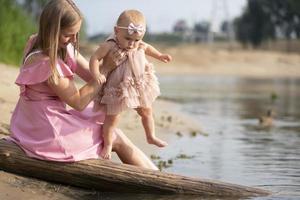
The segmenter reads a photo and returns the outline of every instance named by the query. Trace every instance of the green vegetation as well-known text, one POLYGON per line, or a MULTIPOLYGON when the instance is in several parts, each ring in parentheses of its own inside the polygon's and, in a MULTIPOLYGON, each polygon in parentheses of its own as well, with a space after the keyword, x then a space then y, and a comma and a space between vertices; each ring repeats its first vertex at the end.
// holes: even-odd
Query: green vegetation
POLYGON ((10 0, 0 0, 0 25, 1 23, 0 30, 0 61, 8 64, 12 64, 16 65, 19 64, 22 58, 23 51, 26 41, 31 34, 36 31, 35 21, 14 1, 10 0))
MULTIPOLYGON (((37 20, 39 16, 42 9, 47 2, 47 0, 0 0, 0 48, 0 62, 15 65, 19 65, 21 61, 23 54, 24 47, 29 36, 37 31, 38 24, 37 20)), ((83 39, 86 37, 86 31, 85 33, 86 26, 84 21, 80 34, 80 38, 83 39)))
POLYGON ((245 46, 249 44, 255 47, 260 46, 264 41, 273 40, 280 38, 288 40, 300 38, 300 0, 248 0, 247 5, 243 13, 239 18, 235 19, 235 32, 238 40, 245 46))

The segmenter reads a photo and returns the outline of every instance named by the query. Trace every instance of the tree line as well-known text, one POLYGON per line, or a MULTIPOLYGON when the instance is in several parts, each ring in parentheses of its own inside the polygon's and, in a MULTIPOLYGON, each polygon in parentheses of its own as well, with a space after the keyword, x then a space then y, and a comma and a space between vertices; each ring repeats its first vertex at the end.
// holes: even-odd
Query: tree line
MULTIPOLYGON (((247 4, 242 14, 233 21, 233 30, 237 40, 245 46, 250 45, 256 47, 260 46, 263 42, 280 38, 287 40, 295 39, 299 39, 300 35, 300 0, 247 0, 247 4)), ((11 64, 20 64, 24 46, 29 36, 33 33, 37 31, 38 17, 43 7, 47 2, 47 0, 0 0, 0 56, 0 61, 11 64)), ((208 23, 195 23, 194 31, 199 33, 208 32, 210 24, 208 23)), ((225 32, 228 31, 229 22, 223 22, 221 30, 225 32)), ((179 32, 185 29, 185 24, 181 22, 177 28, 179 32)), ((81 35, 85 36, 85 24, 83 24, 81 35)), ((178 40, 178 36, 173 38, 178 40)), ((200 40, 204 38, 194 38, 200 40)))
POLYGON ((255 47, 260 46, 264 41, 277 39, 280 38, 288 40, 295 39, 299 39, 300 35, 300 0, 248 0, 247 5, 242 15, 234 20, 235 34, 238 41, 245 45, 251 44, 255 47))

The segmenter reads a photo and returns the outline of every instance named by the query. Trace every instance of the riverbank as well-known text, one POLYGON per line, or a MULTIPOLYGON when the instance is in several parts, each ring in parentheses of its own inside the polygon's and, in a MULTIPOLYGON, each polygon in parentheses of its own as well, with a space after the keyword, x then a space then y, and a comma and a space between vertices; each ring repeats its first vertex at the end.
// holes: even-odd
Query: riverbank
POLYGON ((227 48, 218 48, 207 45, 203 46, 199 45, 181 45, 177 47, 166 47, 162 48, 163 52, 169 52, 173 57, 173 62, 164 65, 157 62, 157 71, 162 74, 191 74, 208 75, 212 76, 216 75, 223 76, 233 76, 254 78, 287 77, 300 77, 300 55, 295 53, 287 54, 289 53, 255 50, 243 50, 238 48, 234 48, 231 50, 227 48))
MULTIPOLYGON (((172 62, 166 64, 150 58, 148 59, 155 64, 156 71, 160 74, 172 74, 176 75, 181 74, 187 74, 215 76, 233 76, 253 78, 262 78, 279 77, 283 78, 290 77, 300 77, 300 57, 299 53, 290 53, 275 51, 253 50, 254 49, 245 50, 236 45, 231 47, 227 44, 212 45, 206 44, 184 44, 173 46, 169 46, 158 44, 152 44, 162 52, 170 54, 173 58, 172 62)), ((97 44, 92 43, 82 45, 83 54, 87 57, 97 48, 97 44)))

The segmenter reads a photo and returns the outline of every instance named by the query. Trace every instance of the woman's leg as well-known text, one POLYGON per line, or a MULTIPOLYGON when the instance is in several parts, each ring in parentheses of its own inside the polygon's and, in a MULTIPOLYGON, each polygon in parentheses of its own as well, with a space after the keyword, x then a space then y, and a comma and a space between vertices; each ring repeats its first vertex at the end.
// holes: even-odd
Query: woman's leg
POLYGON ((118 121, 119 115, 106 115, 104 122, 103 129, 103 133, 104 145, 102 150, 100 154, 100 156, 104 159, 111 159, 111 154, 113 142, 113 131, 114 131, 118 121))
POLYGON ((149 169, 158 170, 158 169, 148 157, 137 147, 129 140, 127 136, 124 135, 122 131, 118 130, 115 130, 115 136, 116 136, 113 143, 113 151, 115 151, 120 159, 123 163, 128 164, 134 165, 140 167, 149 169))
POLYGON ((147 141, 149 144, 153 144, 159 147, 164 147, 168 144, 166 142, 160 139, 155 136, 155 128, 153 116, 152 112, 152 108, 143 108, 141 107, 136 109, 137 113, 141 116, 141 120, 146 134, 147 141))

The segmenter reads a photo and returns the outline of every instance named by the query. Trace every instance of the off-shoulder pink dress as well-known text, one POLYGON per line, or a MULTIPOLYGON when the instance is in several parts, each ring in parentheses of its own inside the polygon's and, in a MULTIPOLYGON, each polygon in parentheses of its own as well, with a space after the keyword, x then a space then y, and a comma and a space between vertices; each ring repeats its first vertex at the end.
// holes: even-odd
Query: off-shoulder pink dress
MULTIPOLYGON (((114 115, 118 114, 128 108, 151 107, 153 102, 157 97, 160 93, 159 85, 153 67, 152 63, 148 62, 145 55, 145 44, 141 44, 138 49, 128 50, 126 53, 127 59, 118 66, 110 75, 102 92, 99 96, 98 100, 101 104, 106 106, 106 113, 109 115, 114 115)), ((116 37, 112 35, 105 41, 109 41, 117 43, 115 38, 116 37)))
MULTIPOLYGON (((11 118, 11 135, 7 139, 16 143, 25 151, 28 156, 40 159, 65 162, 70 162, 94 158, 99 158, 102 147, 103 139, 101 133, 101 129, 104 119, 104 113, 93 111, 93 105, 89 105, 82 113, 71 109, 67 109, 66 104, 60 100, 58 96, 54 93, 48 85, 47 80, 51 74, 49 60, 46 56, 45 58, 31 64, 22 66, 19 74, 16 80, 16 84, 20 86, 20 97, 11 118)), ((74 56, 74 49, 72 45, 68 45, 67 50, 68 54, 66 62, 58 59, 57 69, 60 76, 66 77, 73 79, 74 73, 76 69, 76 64, 74 56)), ((26 48, 27 51, 35 38, 31 38, 26 48)), ((116 129, 114 133, 121 131, 116 129)), ((25 49, 25 55, 27 54, 25 49)))

